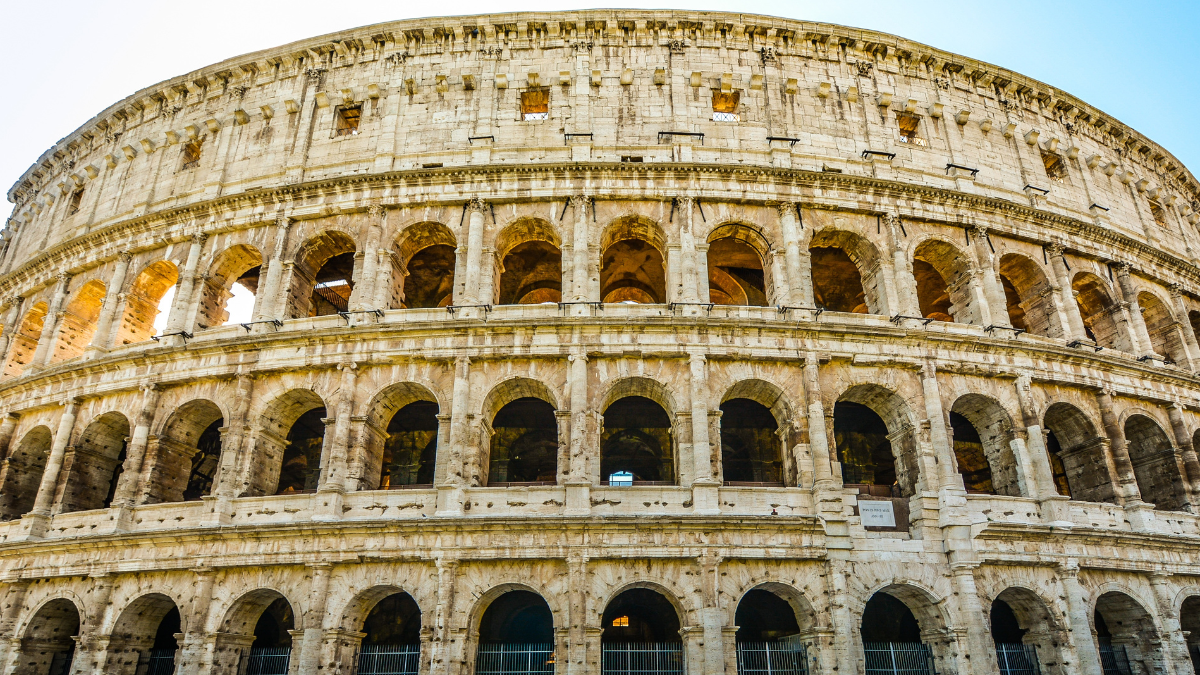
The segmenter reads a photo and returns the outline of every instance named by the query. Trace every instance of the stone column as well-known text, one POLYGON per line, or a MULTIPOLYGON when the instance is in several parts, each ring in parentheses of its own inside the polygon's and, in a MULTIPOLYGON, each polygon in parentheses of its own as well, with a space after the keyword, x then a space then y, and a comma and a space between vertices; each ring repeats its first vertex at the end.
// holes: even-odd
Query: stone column
POLYGON ((1124 432, 1119 423, 1113 407, 1112 394, 1107 390, 1101 389, 1096 395, 1101 417, 1102 424, 1110 441, 1110 447, 1120 489, 1120 495, 1126 503, 1136 503, 1141 502, 1139 488, 1131 461, 1128 452, 1128 444, 1124 432))
POLYGON ((211 496, 202 497, 208 507, 202 524, 212 526, 229 524, 232 516, 232 500, 237 496, 240 471, 245 462, 245 446, 250 433, 248 421, 248 413, 253 394, 254 378, 249 372, 240 372, 237 377, 235 399, 230 418, 225 425, 218 465, 214 478, 211 496))
POLYGON ((1077 657, 1079 667, 1074 671, 1080 673, 1101 673, 1101 669, 1098 648, 1092 632, 1088 600, 1078 580, 1079 569, 1074 560, 1058 567, 1057 575, 1063 587, 1067 603, 1067 616, 1071 637, 1077 657))
POLYGON ((106 294, 98 317, 95 331, 86 351, 93 358, 111 347, 110 343, 113 320, 123 292, 124 282, 132 256, 129 252, 121 252, 118 256, 110 282, 106 289, 106 294))
POLYGON ((686 303, 699 303, 698 287, 700 282, 697 272, 698 267, 696 259, 696 242, 693 231, 694 199, 686 196, 677 198, 677 216, 681 220, 679 236, 681 260, 681 273, 682 293, 678 301, 686 303))
POLYGON ((988 242, 986 226, 977 225, 972 228, 972 242, 980 272, 980 280, 986 301, 985 312, 981 312, 982 320, 990 322, 984 325, 1011 326, 1010 320, 1007 312, 1007 300, 998 276, 993 253, 988 242))
POLYGON ((200 675, 207 638, 207 621, 213 593, 216 571, 210 567, 197 567, 192 570, 196 576, 194 593, 190 606, 187 610, 186 632, 177 652, 175 675, 200 675))
POLYGON ((819 360, 816 352, 807 352, 804 358, 804 385, 807 408, 807 421, 810 450, 814 467, 814 491, 840 490, 841 486, 835 478, 833 468, 833 454, 826 431, 824 410, 819 379, 819 360))
POLYGON ((996 660, 994 642, 991 636, 976 586, 974 571, 980 564, 973 561, 952 563, 951 568, 959 617, 966 634, 966 651, 959 663, 966 666, 967 672, 979 675, 986 675, 1000 671, 996 660))
POLYGON ((1044 433, 1035 412, 1031 392, 1031 376, 1027 373, 1023 373, 1015 381, 1018 402, 1021 410, 1025 439, 1013 439, 1014 451, 1018 445, 1023 446, 1032 467, 1031 482, 1027 496, 1038 499, 1042 504, 1043 518, 1051 522, 1068 520, 1065 502, 1069 500, 1068 496, 1059 495, 1054 480, 1044 433))
POLYGON ((341 375, 333 433, 333 440, 330 449, 327 466, 322 467, 323 478, 320 482, 320 491, 346 491, 347 487, 349 459, 348 455, 351 418, 354 409, 357 373, 357 364, 352 361, 338 365, 341 375))
POLYGON ((477 305, 482 303, 479 295, 481 282, 484 229, 484 212, 487 206, 486 202, 480 197, 474 197, 468 205, 469 217, 467 237, 466 263, 463 305, 477 305))
POLYGON ((469 394, 470 359, 465 356, 459 356, 454 360, 455 376, 452 393, 448 450, 446 454, 443 481, 438 487, 438 515, 453 516, 462 514, 462 506, 464 479, 464 461, 468 432, 467 410, 469 394))
MULTIPOLYGON (((13 296, 5 301, 7 312, 3 321, 3 328, 0 332, 0 359, 0 368, 7 364, 9 347, 13 344, 11 339, 18 326, 21 315, 21 308, 23 301, 22 296, 13 296)), ((3 661, 0 661, 0 668, 3 668, 3 661)))
POLYGON ((452 623, 456 580, 458 572, 458 560, 439 557, 436 561, 437 589, 436 605, 433 609, 434 620, 433 625, 432 655, 430 667, 430 675, 453 675, 460 671, 450 664, 454 654, 454 638, 452 623))
POLYGON ((892 263, 897 295, 897 306, 894 311, 899 314, 910 316, 921 316, 916 290, 916 282, 912 270, 912 266, 899 235, 896 231, 899 226, 899 216, 888 212, 882 217, 887 225, 888 231, 887 236, 892 248, 892 263))
POLYGON ((1189 436, 1185 422, 1182 416, 1182 409, 1178 402, 1172 402, 1167 408, 1175 439, 1176 445, 1179 449, 1185 487, 1194 513, 1200 511, 1200 461, 1195 450, 1192 437, 1189 436))
POLYGON ((25 595, 32 581, 27 579, 19 579, 4 584, 5 590, 3 604, 0 610, 0 671, 6 668, 10 656, 11 648, 15 643, 19 651, 20 638, 14 634, 17 621, 23 611, 25 595))
POLYGON ((703 638, 703 649, 704 673, 718 674, 725 672, 725 647, 723 635, 726 618, 726 613, 720 606, 718 597, 719 579, 719 568, 722 558, 707 551, 698 558, 700 570, 700 586, 703 605, 700 611, 700 619, 703 638))
POLYGON ((112 640, 119 636, 105 635, 101 632, 106 622, 106 615, 109 609, 109 601, 116 581, 112 574, 101 573, 91 577, 91 603, 96 609, 88 622, 80 626, 80 633, 70 672, 79 675, 87 675, 104 672, 108 669, 109 650, 112 640))
POLYGON ((280 216, 276 219, 275 232, 274 251, 268 259, 264 259, 261 272, 265 272, 265 279, 263 284, 258 290, 255 300, 254 316, 256 321, 261 321, 273 318, 281 318, 286 305, 286 289, 283 298, 280 297, 280 285, 284 270, 283 259, 290 220, 286 217, 280 216))
POLYGON ((316 675, 319 671, 319 664, 323 640, 323 626, 329 589, 332 565, 328 563, 317 563, 309 566, 311 577, 308 609, 303 618, 303 637, 296 670, 292 672, 300 675, 316 675))
POLYGON ((713 476, 713 450, 709 436, 708 393, 706 359, 703 354, 695 352, 690 355, 690 381, 693 489, 694 508, 698 514, 719 514, 718 491, 721 482, 713 476))
POLYGON ((57 276, 58 283, 48 308, 42 331, 38 340, 34 355, 29 364, 34 367, 42 367, 49 363, 53 355, 55 341, 63 305, 67 296, 71 278, 70 274, 63 273, 57 276))
POLYGON ((1125 263, 1117 263, 1116 268, 1118 284, 1127 309, 1129 322, 1131 331, 1130 340, 1134 347, 1135 353, 1139 356, 1154 355, 1151 341, 1130 275, 1130 266, 1125 263))
POLYGON ((947 417, 942 406, 939 387, 936 377, 937 373, 935 363, 931 360, 922 365, 921 380, 925 411, 930 424, 930 440, 937 455, 937 479, 942 489, 965 493, 965 488, 962 479, 955 466, 953 446, 947 428, 947 417))
POLYGON ((784 246, 784 254, 788 291, 788 296, 780 302, 780 305, 813 307, 811 275, 802 267, 800 245, 801 238, 797 214, 797 206, 790 202, 784 202, 778 205, 778 211, 784 246))
POLYGON ((194 293, 197 270, 200 256, 207 238, 207 234, 195 234, 192 238, 184 268, 180 273, 175 295, 165 329, 164 334, 175 334, 181 332, 191 332, 186 324, 194 293))
POLYGON ((150 428, 153 422, 161 392, 155 384, 149 384, 142 387, 142 405, 137 417, 127 448, 126 457, 111 506, 115 509, 127 509, 132 506, 139 487, 138 483, 141 476, 145 454, 148 443, 150 428))
MULTIPOLYGON (((17 424, 20 418, 18 414, 9 412, 0 414, 0 461, 5 460, 9 457, 12 438, 17 424)), ((0 634, 0 640, 4 639, 0 634)), ((0 660, 0 665, 2 665, 2 660, 0 660)))
POLYGON ((64 408, 36 497, 34 508, 28 516, 41 520, 43 529, 34 536, 40 536, 45 533, 44 526, 49 522, 59 475, 67 448, 70 442, 79 405, 82 401, 76 397, 63 402, 64 408))
POLYGON ((380 203, 374 202, 368 208, 368 230, 363 249, 363 260, 361 273, 352 290, 352 301, 348 307, 353 311, 360 311, 374 308, 375 293, 378 280, 378 252, 382 235, 381 228, 385 215, 385 211, 380 203))
POLYGON ((1070 275, 1066 267, 1063 248, 1060 244, 1052 243, 1047 246, 1047 251, 1051 264, 1060 297, 1060 305, 1065 315, 1064 329, 1066 334, 1064 337, 1068 340, 1086 340, 1087 336, 1079 305, 1075 297, 1070 275))
POLYGON ((591 675, 586 672, 587 657, 586 626, 590 617, 587 605, 588 559, 586 553, 573 552, 567 556, 569 606, 568 604, 569 648, 565 671, 566 675, 591 675))
POLYGON ((591 197, 584 195, 575 195, 570 198, 570 203, 573 208, 575 219, 572 237, 573 271, 571 302, 599 301, 601 298, 588 298, 590 265, 589 230, 589 210, 594 208, 591 197))
POLYGON ((574 353, 568 356, 570 385, 571 431, 568 476, 571 482, 582 481, 589 482, 586 473, 586 464, 588 448, 586 446, 586 433, 588 398, 588 358, 583 348, 577 348, 574 353))
POLYGON ((1191 372, 1196 372, 1200 367, 1200 346, 1197 342, 1196 334, 1189 319, 1189 313, 1183 298, 1183 288, 1178 284, 1171 284, 1169 288, 1177 318, 1177 323, 1182 333, 1188 363, 1178 364, 1191 372))
POLYGON ((709 243, 699 243, 695 245, 695 252, 697 287, 698 301, 701 303, 709 303, 711 298, 709 284, 708 258, 707 254, 709 249, 709 243))
POLYGON ((1169 580, 1170 574, 1157 572, 1150 575, 1150 580, 1155 600, 1158 616, 1162 626, 1164 647, 1162 653, 1168 672, 1178 675, 1196 675, 1188 649, 1186 639, 1181 630, 1180 618, 1176 610, 1169 580))
POLYGON ((852 617, 849 609, 850 597, 847 579, 847 562, 842 556, 846 555, 846 551, 839 551, 836 556, 831 556, 827 561, 830 604, 830 617, 833 629, 832 644, 832 653, 828 657, 821 653, 823 669, 819 671, 819 675, 834 673, 849 675, 858 672, 855 654, 855 648, 852 643, 852 634, 851 626, 862 621, 858 618, 852 617))

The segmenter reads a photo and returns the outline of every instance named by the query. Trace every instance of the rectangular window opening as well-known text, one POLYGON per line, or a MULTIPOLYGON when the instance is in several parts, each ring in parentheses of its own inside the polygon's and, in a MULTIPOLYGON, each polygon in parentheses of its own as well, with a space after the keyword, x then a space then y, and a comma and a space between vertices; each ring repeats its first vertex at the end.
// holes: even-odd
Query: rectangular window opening
POLYGON ((1164 228, 1168 227, 1166 212, 1162 206, 1158 202, 1150 201, 1150 209, 1153 217, 1157 225, 1164 228))
POLYGON ((361 119, 361 114, 362 110, 361 106, 344 106, 338 108, 336 119, 336 135, 340 136, 351 135, 357 135, 361 119))
POLYGON ((182 166, 182 170, 187 170, 197 167, 199 163, 202 151, 202 140, 194 140, 184 145, 182 156, 183 160, 182 166))
POLYGON ((74 215, 79 211, 83 196, 84 190, 83 188, 78 188, 72 193, 68 207, 68 215, 74 215))
POLYGON ((919 123, 920 119, 918 116, 905 113, 898 113, 897 118, 898 125, 900 132, 900 142, 927 147, 927 142, 919 136, 919 123))
POLYGON ((1060 155, 1054 153, 1043 152, 1041 154, 1046 173, 1049 178, 1058 182, 1065 182, 1067 175, 1066 167, 1060 155))
POLYGON ((735 91, 731 92, 713 91, 712 98, 713 113, 712 120, 722 122, 739 122, 739 118, 738 109, 740 101, 740 92, 735 91))
POLYGON ((540 88, 538 89, 532 89, 521 93, 521 102, 520 100, 522 119, 525 121, 544 120, 548 119, 549 88, 540 88))
POLYGON ((621 162, 626 163, 642 163, 644 158, 643 156, 621 156, 621 162))

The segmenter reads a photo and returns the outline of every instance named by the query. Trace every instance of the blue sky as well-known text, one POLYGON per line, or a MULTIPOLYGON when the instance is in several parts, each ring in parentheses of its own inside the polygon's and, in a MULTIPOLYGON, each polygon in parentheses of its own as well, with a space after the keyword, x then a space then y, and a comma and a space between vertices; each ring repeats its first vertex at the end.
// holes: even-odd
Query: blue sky
MULTIPOLYGON (((164 3, 159 0, 23 2, 6 0, 2 33, 10 55, 3 80, 7 101, 0 109, 0 181, 5 192, 44 150, 110 104, 146 86, 229 57, 336 30, 403 18, 505 11, 589 8, 597 3, 566 0, 476 0, 425 4, 362 0, 218 1, 164 3)), ((1200 115, 1200 1, 1042 1, 926 2, 918 0, 764 1, 718 2, 712 0, 666 1, 635 5, 626 0, 615 6, 733 10, 836 23, 888 32, 1023 73, 1079 97, 1162 144, 1196 174, 1200 173, 1200 133, 1194 120, 1200 115)))

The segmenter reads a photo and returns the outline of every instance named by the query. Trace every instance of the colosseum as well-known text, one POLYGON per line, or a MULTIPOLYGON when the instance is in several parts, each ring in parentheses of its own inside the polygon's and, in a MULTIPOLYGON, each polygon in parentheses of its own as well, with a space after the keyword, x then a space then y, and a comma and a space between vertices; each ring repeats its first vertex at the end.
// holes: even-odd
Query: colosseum
POLYGON ((551 675, 1187 675, 1200 655, 1200 183, 1169 151, 1073 95, 1010 71, 880 32, 736 13, 601 10, 408 20, 330 34, 231 59, 152 86, 105 109, 42 155, 7 193, 15 207, 0 237, 0 637, 4 675, 551 675))

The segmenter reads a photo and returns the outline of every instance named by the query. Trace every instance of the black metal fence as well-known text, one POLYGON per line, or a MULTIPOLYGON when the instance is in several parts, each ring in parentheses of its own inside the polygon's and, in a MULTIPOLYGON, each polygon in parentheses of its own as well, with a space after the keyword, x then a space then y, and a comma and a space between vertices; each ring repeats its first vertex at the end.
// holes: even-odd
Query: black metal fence
POLYGON ((359 655, 357 675, 419 675, 420 644, 400 644, 398 645, 362 645, 359 655))
POLYGON ((475 670, 476 675, 518 675, 553 674, 555 669, 555 657, 553 644, 547 643, 483 643, 478 646, 475 670))
POLYGON ((682 643, 602 643, 602 675, 682 675, 684 671, 682 643))
POLYGON ((936 675, 933 658, 929 647, 923 643, 865 642, 864 647, 866 666, 865 675, 936 675))
POLYGON ((148 667, 145 675, 172 675, 175 670, 175 649, 165 649, 163 650, 150 650, 149 655, 148 667))
POLYGON ((737 642, 738 675, 808 675, 806 650, 803 644, 793 641, 779 641, 775 642, 737 642))
POLYGON ((1017 643, 995 643, 998 663, 1001 675, 1040 675, 1040 669, 1035 647, 1029 644, 1017 643))
POLYGON ((1124 645, 1113 645, 1110 643, 1099 643, 1099 652, 1103 675, 1132 675, 1126 649, 1124 645))
POLYGON ((251 648, 248 658, 246 675, 287 675, 291 651, 291 647, 281 647, 279 648, 251 648))

